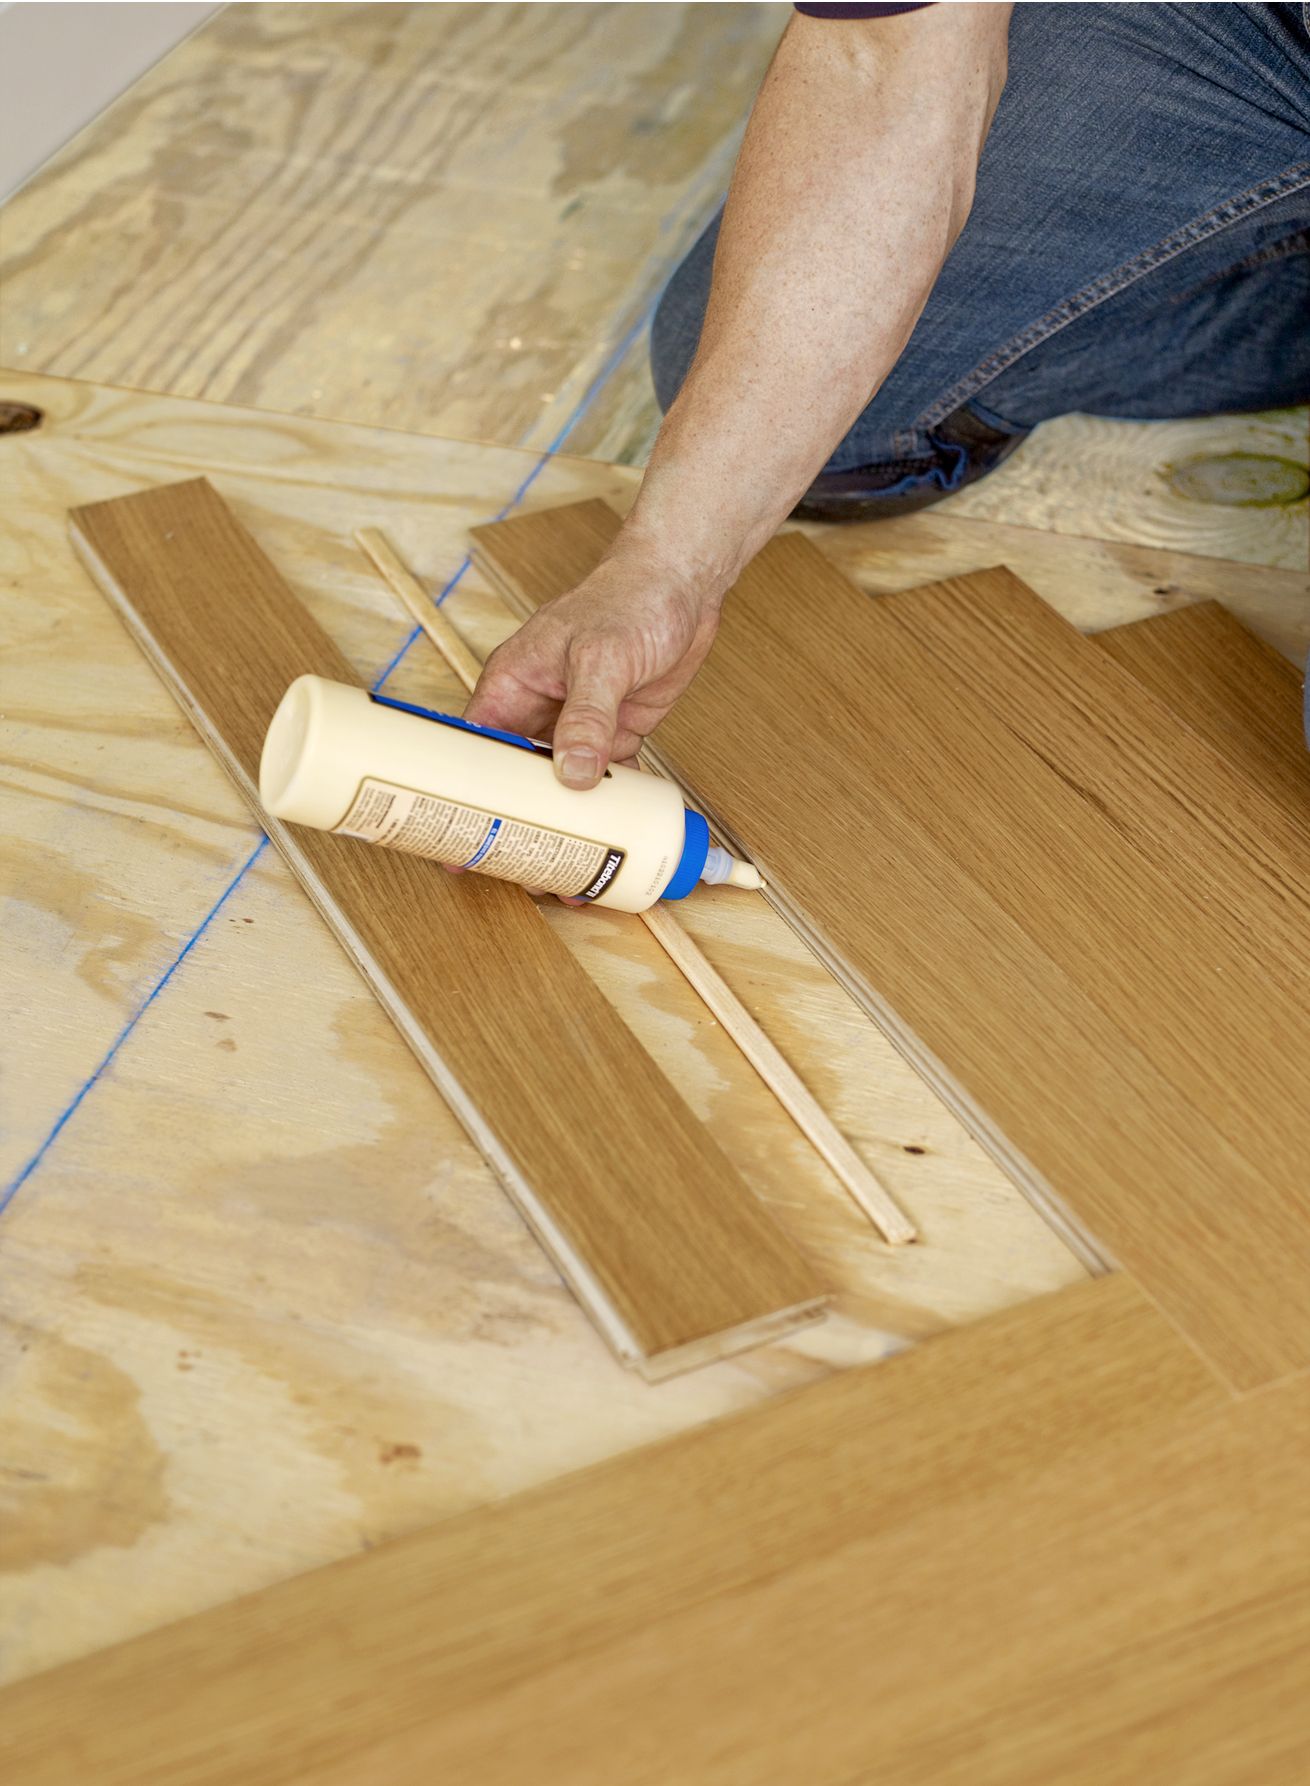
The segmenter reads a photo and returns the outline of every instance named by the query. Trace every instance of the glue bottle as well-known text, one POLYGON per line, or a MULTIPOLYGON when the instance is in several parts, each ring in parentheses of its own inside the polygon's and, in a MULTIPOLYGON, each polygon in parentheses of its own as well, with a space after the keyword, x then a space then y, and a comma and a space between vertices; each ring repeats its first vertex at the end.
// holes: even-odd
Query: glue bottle
POLYGON ((368 841, 572 898, 636 913, 663 899, 683 899, 699 881, 756 889, 764 884, 756 869, 712 845, 703 816, 685 806, 675 783, 632 768, 613 764, 593 790, 568 789, 556 778, 549 747, 513 733, 500 731, 313 675, 302 675, 287 689, 270 723, 260 762, 260 795, 266 810, 277 818, 368 841))

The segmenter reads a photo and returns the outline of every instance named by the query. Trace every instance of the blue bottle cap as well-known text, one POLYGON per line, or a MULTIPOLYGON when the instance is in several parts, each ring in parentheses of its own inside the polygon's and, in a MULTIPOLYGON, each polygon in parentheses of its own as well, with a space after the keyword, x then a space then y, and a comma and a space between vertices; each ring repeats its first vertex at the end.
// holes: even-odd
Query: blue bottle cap
POLYGON ((709 827, 704 817, 691 809, 684 809, 684 848, 679 862, 661 897, 666 900, 682 899, 697 885, 706 861, 710 844, 709 827))

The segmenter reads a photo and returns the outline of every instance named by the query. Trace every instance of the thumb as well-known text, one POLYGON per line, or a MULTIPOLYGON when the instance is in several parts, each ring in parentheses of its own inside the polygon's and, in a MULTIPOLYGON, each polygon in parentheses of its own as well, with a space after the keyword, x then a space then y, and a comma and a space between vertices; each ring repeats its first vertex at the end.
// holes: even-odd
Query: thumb
POLYGON ((573 676, 552 736, 556 776, 569 788, 586 789, 595 786, 604 775, 613 748, 620 704, 626 690, 621 676, 596 668, 580 668, 573 676))

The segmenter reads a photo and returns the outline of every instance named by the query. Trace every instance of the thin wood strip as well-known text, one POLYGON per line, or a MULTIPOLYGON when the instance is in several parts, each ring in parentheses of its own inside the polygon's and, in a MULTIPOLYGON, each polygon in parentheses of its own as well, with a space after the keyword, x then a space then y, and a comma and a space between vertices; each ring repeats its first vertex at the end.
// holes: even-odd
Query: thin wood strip
MULTIPOLYGON (((1008 1554, 1043 1558, 1032 1585, 1045 1587, 1040 1632, 1049 1638, 1086 1622, 1059 1589, 1081 1546, 1049 1543, 1059 1508, 1045 1504, 1043 1486, 1058 1465, 1100 1486, 1104 1459, 1141 1457, 1126 1518, 1151 1505, 1152 1434, 1170 1420, 1218 1414, 1227 1398, 1216 1379, 1125 1278, 1108 1278, 1045 1298, 866 1368, 841 1373, 790 1396, 340 1562, 17 1685, 0 1698, 0 1744, 14 1777, 41 1786, 139 1786, 154 1780, 198 1786, 316 1786, 321 1778, 500 1782, 496 1748, 513 1733, 495 1716, 500 1694, 573 1660, 590 1667, 603 1700, 612 1659, 662 1621, 716 1600, 730 1613, 752 1590, 849 1554, 844 1586, 827 1606, 841 1692, 887 1741, 941 1728, 940 1646, 982 1649, 957 1623, 991 1547, 976 1540, 945 1593, 916 1591, 956 1520, 1018 1495, 1003 1543, 1008 1554), (905 1641, 893 1628, 889 1644, 852 1643, 843 1605, 872 1592, 911 1612, 921 1684, 909 1694, 868 1691, 870 1654, 887 1670, 905 1641), (477 1761, 432 1760, 472 1711, 484 1722, 489 1748, 477 1761), (373 1767, 373 1752, 404 1736, 428 1749, 423 1766, 373 1767), (890 1548, 882 1560, 858 1548, 882 1538, 890 1548), (1033 1547, 1033 1523, 1049 1542, 1033 1547)), ((760 1646, 754 1671, 768 1694, 789 1698, 768 1646, 760 1646)), ((1045 1661, 1033 1633, 1012 1664, 1019 1681, 1045 1661)), ((707 1759, 688 1772, 664 1769, 660 1781, 719 1779, 707 1759)), ((590 1762, 608 1781, 631 1776, 605 1749, 590 1762)), ((573 1780, 573 1770, 527 1766, 512 1779, 573 1780)), ((684 1655, 690 1677, 715 1663, 713 1649, 684 1655)), ((766 1754, 740 1778, 778 1777, 766 1754)), ((810 1736, 820 1752, 828 1719, 815 1715, 810 1736)), ((1124 1567, 1142 1567, 1141 1547, 1128 1545, 1124 1567)), ((1180 1539, 1175 1549, 1193 1565, 1202 1559, 1180 1539)), ((812 1767, 785 1777, 828 1779, 812 1767)), ((521 1733, 545 1738, 548 1721, 521 1733)), ((1169 1557, 1156 1562, 1169 1584, 1169 1557)))
MULTIPOLYGON (((1310 1365, 1310 1103, 1310 829, 1003 570, 871 601, 798 535, 785 534, 766 547, 730 597, 715 653, 655 739, 663 761, 703 799, 727 836, 741 839, 768 879, 769 891, 1045 1211, 1059 1214, 1134 1272, 1237 1386, 1250 1387, 1310 1365), (780 753, 775 728, 799 714, 780 753)), ((481 529, 477 550, 532 602, 571 585, 595 560, 616 523, 596 503, 481 529)))
POLYGON ((374 527, 355 530, 355 539, 375 568, 414 620, 423 630, 467 690, 472 691, 481 672, 482 663, 396 552, 382 532, 374 527))
POLYGON ((73 541, 85 563, 246 798, 297 876, 518 1204, 579 1299, 623 1360, 654 1378, 776 1335, 817 1314, 823 1291, 811 1270, 519 888, 482 877, 450 878, 415 857, 273 821, 257 803, 257 768, 265 730, 283 690, 301 672, 354 682, 354 672, 204 479, 81 508, 70 518, 73 541))
MULTIPOLYGON (((658 904, 639 915, 643 923, 838 1178, 855 1203, 890 1244, 905 1244, 917 1239, 917 1230, 870 1171, 794 1070, 668 908, 658 904)), ((354 535, 367 556, 470 694, 480 675, 481 663, 378 529, 360 529, 354 535)))

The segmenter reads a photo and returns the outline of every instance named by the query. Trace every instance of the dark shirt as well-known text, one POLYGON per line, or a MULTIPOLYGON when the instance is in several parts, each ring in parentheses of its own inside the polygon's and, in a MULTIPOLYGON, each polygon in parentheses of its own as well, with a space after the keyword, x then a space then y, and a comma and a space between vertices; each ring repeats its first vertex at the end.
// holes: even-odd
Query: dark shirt
POLYGON ((794 10, 805 15, 819 18, 846 19, 878 18, 924 9, 932 0, 917 0, 912 4, 822 4, 800 3, 795 5, 794 10))

